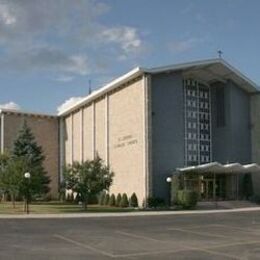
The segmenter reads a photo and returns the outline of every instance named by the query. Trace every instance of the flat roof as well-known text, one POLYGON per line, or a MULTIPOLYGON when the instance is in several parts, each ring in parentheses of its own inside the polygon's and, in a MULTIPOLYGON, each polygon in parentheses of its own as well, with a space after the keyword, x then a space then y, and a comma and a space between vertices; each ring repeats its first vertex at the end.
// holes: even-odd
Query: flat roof
POLYGON ((121 76, 89 95, 70 107, 58 113, 58 116, 64 116, 70 113, 84 105, 90 102, 112 90, 125 83, 133 79, 146 73, 150 74, 154 74, 170 72, 177 71, 182 71, 183 75, 187 77, 195 76, 198 78, 202 78, 206 81, 210 83, 217 81, 221 81, 229 79, 233 81, 239 86, 246 91, 250 93, 255 93, 259 92, 259 88, 257 84, 252 81, 238 70, 221 58, 212 59, 196 61, 185 63, 166 66, 153 68, 145 68, 137 67, 125 74, 121 76))
POLYGON ((11 109, 1 108, 0 110, 0 114, 3 113, 20 114, 28 116, 43 117, 57 118, 59 116, 55 115, 40 113, 36 113, 23 111, 19 110, 11 109))

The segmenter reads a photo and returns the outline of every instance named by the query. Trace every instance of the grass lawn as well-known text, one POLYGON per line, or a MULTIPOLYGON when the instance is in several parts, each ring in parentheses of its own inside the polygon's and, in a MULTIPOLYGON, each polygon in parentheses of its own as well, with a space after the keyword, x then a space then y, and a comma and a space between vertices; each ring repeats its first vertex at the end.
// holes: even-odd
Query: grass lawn
MULTIPOLYGON (((30 206, 30 213, 39 214, 43 214, 72 213, 83 213, 112 212, 128 212, 135 211, 135 209, 129 208, 121 208, 105 206, 95 205, 88 205, 88 207, 87 211, 84 211, 81 205, 74 204, 70 203, 55 202, 51 201, 53 202, 33 202, 30 206)), ((11 202, 0 202, 0 214, 25 214, 23 211, 23 202, 16 202, 16 205, 14 209, 13 206, 11 202)))

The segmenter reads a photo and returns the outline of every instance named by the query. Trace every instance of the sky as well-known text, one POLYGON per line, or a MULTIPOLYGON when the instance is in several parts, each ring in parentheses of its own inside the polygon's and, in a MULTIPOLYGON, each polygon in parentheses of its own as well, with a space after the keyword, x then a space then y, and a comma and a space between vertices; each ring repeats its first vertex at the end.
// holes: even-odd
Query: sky
POLYGON ((260 86, 260 0, 102 0, 0 0, 0 107, 42 113, 55 114, 88 94, 90 82, 93 90, 97 89, 117 77, 137 66, 144 67, 153 67, 212 58, 216 58, 218 49, 223 50, 223 58, 255 82, 260 86))

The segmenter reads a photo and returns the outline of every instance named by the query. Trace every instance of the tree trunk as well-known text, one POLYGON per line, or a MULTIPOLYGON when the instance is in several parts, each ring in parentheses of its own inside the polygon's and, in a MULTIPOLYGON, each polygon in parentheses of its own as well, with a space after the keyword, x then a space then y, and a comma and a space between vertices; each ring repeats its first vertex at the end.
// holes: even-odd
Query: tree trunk
POLYGON ((11 194, 11 198, 13 207, 14 210, 15 206, 15 196, 12 192, 11 194))
POLYGON ((84 211, 86 211, 87 210, 88 200, 89 199, 85 198, 83 203, 84 211))
POLYGON ((6 202, 6 196, 5 191, 2 196, 3 203, 4 202, 6 202))
POLYGON ((27 212, 27 201, 28 200, 24 199, 24 212, 27 212))

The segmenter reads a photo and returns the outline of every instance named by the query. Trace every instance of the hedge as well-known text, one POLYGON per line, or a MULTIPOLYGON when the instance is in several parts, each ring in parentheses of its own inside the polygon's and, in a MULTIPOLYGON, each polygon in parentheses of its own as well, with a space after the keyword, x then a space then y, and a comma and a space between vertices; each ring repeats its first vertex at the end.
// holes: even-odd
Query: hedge
POLYGON ((119 207, 121 202, 122 197, 120 193, 117 195, 116 202, 116 206, 119 207))
POLYGON ((138 207, 138 199, 135 193, 133 193, 130 198, 129 205, 132 207, 138 207))
POLYGON ((128 198, 125 192, 122 196, 121 202, 120 203, 120 207, 124 207, 122 208, 127 207, 129 206, 129 204, 128 198))
POLYGON ((151 208, 156 208, 165 207, 166 205, 165 201, 164 200, 164 199, 157 197, 149 197, 147 200, 148 207, 151 208))
POLYGON ((105 196, 105 200, 104 205, 109 205, 110 195, 107 193, 105 196))
POLYGON ((185 209, 189 209, 193 208, 197 205, 198 197, 198 193, 192 190, 180 190, 178 191, 177 192, 177 204, 181 206, 185 209))
POLYGON ((110 197, 109 202, 109 206, 115 206, 116 204, 116 199, 114 194, 113 193, 110 197))

